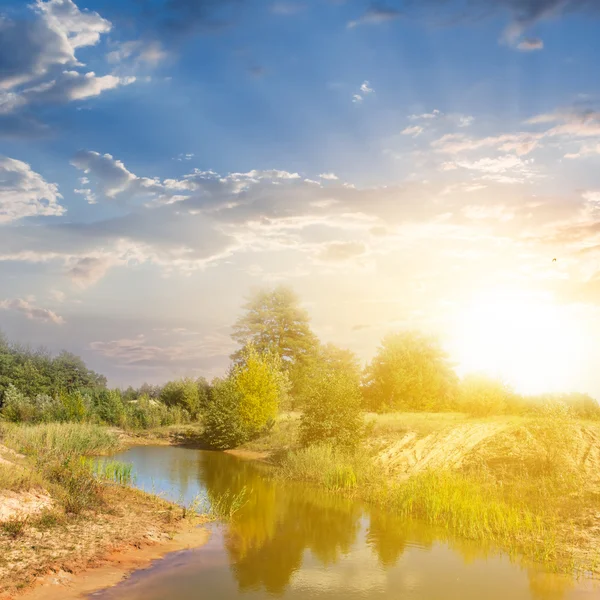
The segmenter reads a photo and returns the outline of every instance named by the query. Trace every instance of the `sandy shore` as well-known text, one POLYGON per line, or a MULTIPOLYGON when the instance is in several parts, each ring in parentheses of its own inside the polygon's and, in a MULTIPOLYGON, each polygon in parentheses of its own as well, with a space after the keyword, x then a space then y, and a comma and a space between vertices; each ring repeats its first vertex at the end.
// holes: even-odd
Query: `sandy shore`
POLYGON ((207 542, 210 534, 208 530, 199 525, 185 524, 170 539, 139 546, 130 546, 112 552, 96 560, 94 566, 77 573, 61 571, 39 578, 32 588, 21 594, 6 595, 0 598, 17 598, 21 600, 72 600, 81 599, 94 592, 116 585, 134 571, 147 567, 154 561, 172 552, 200 547, 207 542))

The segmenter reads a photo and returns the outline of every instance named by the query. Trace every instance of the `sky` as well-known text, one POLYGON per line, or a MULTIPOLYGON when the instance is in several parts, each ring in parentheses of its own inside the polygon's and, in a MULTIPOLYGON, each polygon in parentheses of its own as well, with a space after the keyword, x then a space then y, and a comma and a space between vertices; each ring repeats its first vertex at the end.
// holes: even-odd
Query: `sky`
POLYGON ((374 4, 352 0, 38 0, 0 1, 0 328, 13 341, 76 352, 115 386, 159 383, 178 376, 219 376, 225 372, 232 350, 231 327, 251 291, 286 283, 298 293, 320 339, 354 350, 363 363, 371 359, 385 333, 414 329, 437 335, 460 374, 478 371, 497 376, 524 393, 580 391, 600 397, 600 241, 600 79, 598 75, 600 4, 595 0, 410 0, 374 4))

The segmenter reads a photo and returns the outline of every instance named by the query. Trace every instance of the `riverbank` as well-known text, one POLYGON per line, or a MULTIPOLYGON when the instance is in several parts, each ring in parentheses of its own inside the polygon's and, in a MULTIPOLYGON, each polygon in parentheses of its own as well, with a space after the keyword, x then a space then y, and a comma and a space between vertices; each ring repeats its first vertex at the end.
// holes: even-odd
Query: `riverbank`
POLYGON ((447 530, 450 535, 495 545, 513 555, 519 555, 557 571, 600 576, 600 426, 599 422, 576 420, 560 410, 535 417, 510 417, 472 418, 456 413, 401 413, 367 416, 367 434, 356 452, 350 453, 326 446, 297 447, 299 415, 285 415, 269 434, 243 447, 247 451, 269 452, 279 477, 315 484, 374 504, 399 517, 418 520, 447 530))
POLYGON ((207 533, 197 526, 203 519, 194 513, 160 498, 123 485, 123 472, 116 464, 102 473, 94 472, 82 455, 108 453, 122 446, 114 431, 92 426, 67 424, 3 430, 0 448, 0 599, 13 598, 28 590, 26 598, 65 598, 116 583, 129 572, 168 552, 204 544, 207 533))

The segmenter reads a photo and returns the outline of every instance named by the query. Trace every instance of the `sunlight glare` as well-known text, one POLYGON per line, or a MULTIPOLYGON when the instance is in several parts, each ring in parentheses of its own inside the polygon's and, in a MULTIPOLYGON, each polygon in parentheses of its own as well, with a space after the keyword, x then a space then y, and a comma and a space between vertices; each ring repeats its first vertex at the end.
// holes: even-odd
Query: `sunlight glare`
POLYGON ((514 387, 515 391, 528 394, 565 391, 576 386, 576 374, 582 348, 582 325, 569 307, 559 305, 546 295, 517 290, 495 290, 479 293, 457 318, 453 356, 457 361, 459 374, 481 372, 499 378, 514 387))

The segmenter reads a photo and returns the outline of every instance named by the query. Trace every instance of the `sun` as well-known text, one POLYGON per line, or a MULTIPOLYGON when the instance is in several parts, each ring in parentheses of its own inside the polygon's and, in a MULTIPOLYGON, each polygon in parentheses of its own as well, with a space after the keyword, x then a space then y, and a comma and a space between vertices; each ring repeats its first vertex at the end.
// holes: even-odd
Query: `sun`
POLYGON ((509 289, 495 289, 480 293, 465 305, 455 321, 451 354, 456 361, 458 373, 482 372, 499 378, 510 384, 518 393, 533 394, 574 390, 577 386, 577 374, 583 346, 583 324, 571 307, 558 304, 547 294, 529 291, 509 289))

